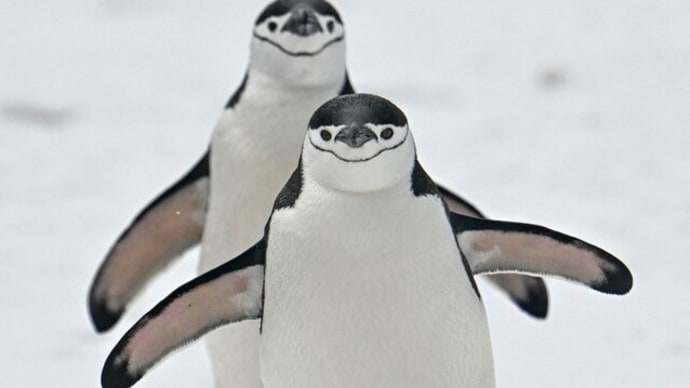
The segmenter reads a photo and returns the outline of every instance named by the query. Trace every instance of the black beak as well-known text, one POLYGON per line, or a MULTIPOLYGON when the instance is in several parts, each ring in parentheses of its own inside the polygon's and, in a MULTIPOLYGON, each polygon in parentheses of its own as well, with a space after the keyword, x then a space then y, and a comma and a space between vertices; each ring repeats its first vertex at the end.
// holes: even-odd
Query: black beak
POLYGON ((323 30, 319 23, 313 8, 307 4, 301 3, 303 4, 297 4, 293 9, 290 17, 286 24, 282 28, 281 32, 289 31, 297 35, 302 37, 311 35, 317 32, 323 32, 323 30))
POLYGON ((375 133, 367 128, 361 126, 357 126, 353 125, 342 130, 335 136, 335 141, 339 141, 343 142, 352 148, 358 148, 362 146, 371 140, 378 139, 375 133))

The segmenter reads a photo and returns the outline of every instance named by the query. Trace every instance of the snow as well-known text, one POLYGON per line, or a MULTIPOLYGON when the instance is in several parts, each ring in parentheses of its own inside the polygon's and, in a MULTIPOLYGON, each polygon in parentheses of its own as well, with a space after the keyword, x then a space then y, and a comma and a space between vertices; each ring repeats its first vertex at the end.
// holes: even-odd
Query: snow
MULTIPOLYGON (((543 323, 524 316, 485 282, 480 282, 491 323, 498 387, 679 387, 690 382, 690 305, 687 301, 690 241, 684 232, 690 228, 690 160, 688 126, 690 114, 690 3, 681 0, 573 1, 562 0, 424 1, 371 0, 354 2, 334 1, 346 21, 351 76, 357 90, 385 95, 403 107, 410 119, 423 164, 434 177, 464 195, 493 217, 542 224, 594 242, 622 258, 636 275, 634 291, 623 297, 608 296, 556 280, 549 281, 552 302, 549 318, 543 323)), ((0 264, 1 304, 10 308, 0 320, 0 387, 96 386, 106 354, 129 326, 155 302, 194 274, 196 251, 189 254, 150 287, 113 332, 100 336, 93 333, 86 311, 86 290, 97 266, 113 240, 144 204, 191 166, 203 152, 221 107, 243 77, 252 22, 264 4, 254 1, 104 0, 4 1, 0 18, 0 220, 0 264)), ((175 354, 137 386, 211 386, 210 371, 203 346, 197 345, 175 354)))

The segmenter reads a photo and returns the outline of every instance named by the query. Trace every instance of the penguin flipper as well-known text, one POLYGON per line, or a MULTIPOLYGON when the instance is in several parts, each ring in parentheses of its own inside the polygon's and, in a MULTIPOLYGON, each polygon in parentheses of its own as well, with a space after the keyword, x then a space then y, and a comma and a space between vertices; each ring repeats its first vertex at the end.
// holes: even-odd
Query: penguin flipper
POLYGON ((199 162, 179 181, 168 189, 141 211, 127 229, 122 233, 101 264, 89 290, 89 310, 91 319, 97 331, 102 332, 109 330, 119 319, 128 304, 143 288, 148 281, 184 252, 199 243, 202 235, 208 198, 209 180, 209 153, 207 152, 199 162))
POLYGON ((548 293, 544 279, 538 277, 527 275, 511 273, 488 273, 486 278, 508 295, 513 302, 522 310, 534 318, 539 319, 544 319, 547 317, 549 304, 548 293))
POLYGON ((442 186, 437 183, 437 186, 443 200, 446 204, 450 212, 463 215, 479 218, 486 218, 484 214, 479 211, 476 207, 464 199, 453 193, 449 190, 442 186))
POLYGON ((581 240, 541 226, 476 218, 450 213, 450 219, 461 250, 466 257, 474 274, 498 272, 516 272, 534 275, 550 275, 576 281, 604 293, 623 295, 632 288, 633 278, 628 268, 617 258, 600 248, 581 240))
POLYGON ((265 255, 265 245, 263 240, 234 259, 198 277, 175 290, 140 319, 122 338, 108 356, 101 375, 101 383, 104 388, 122 388, 132 386, 163 358, 178 349, 196 340, 208 332, 223 325, 248 319, 255 319, 261 317, 265 255))
MULTIPOLYGON (((488 274, 487 279, 509 296, 511 300, 515 303, 525 312, 535 318, 544 319, 548 312, 548 292, 544 280, 538 277, 518 274, 504 273, 502 274, 488 274)), ((473 205, 444 187, 437 184, 440 193, 450 212, 478 218, 485 218, 485 216, 473 205)))

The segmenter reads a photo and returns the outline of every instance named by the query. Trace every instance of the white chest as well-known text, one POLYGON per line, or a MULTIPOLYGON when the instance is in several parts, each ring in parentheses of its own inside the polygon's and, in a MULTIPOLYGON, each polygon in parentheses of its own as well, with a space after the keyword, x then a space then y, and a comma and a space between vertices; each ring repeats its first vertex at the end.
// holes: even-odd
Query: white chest
POLYGON ((240 253, 262 236, 264 226, 270 214, 276 196, 297 165, 301 147, 309 117, 320 104, 336 95, 339 87, 334 84, 330 87, 301 90, 281 90, 277 88, 269 90, 252 86, 251 78, 238 104, 232 109, 224 112, 214 132, 211 147, 211 178, 209 208, 204 234, 200 271, 205 271, 240 253))
POLYGON ((467 277, 453 236, 440 203, 432 197, 413 199, 408 196, 383 196, 365 201, 352 197, 318 195, 310 198, 310 189, 306 187, 295 208, 274 212, 267 258, 261 365, 265 388, 290 387, 310 388, 323 387, 493 387, 493 369, 487 323, 483 307, 467 277))

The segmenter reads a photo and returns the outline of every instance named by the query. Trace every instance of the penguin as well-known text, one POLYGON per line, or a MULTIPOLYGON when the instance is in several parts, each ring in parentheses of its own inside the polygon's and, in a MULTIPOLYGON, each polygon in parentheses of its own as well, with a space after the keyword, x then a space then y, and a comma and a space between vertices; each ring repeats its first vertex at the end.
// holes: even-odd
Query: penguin
MULTIPOLYGON (((345 32, 340 15, 328 2, 317 0, 278 0, 267 5, 256 19, 251 39, 249 64, 242 83, 227 103, 213 132, 209 149, 186 175, 144 209, 115 243, 101 265, 89 291, 90 314, 98 332, 108 330, 117 322, 128 304, 156 274, 191 247, 201 243, 199 273, 206 272, 250 246, 260 237, 276 196, 296 166, 308 118, 318 106, 332 97, 353 91, 346 70, 345 32)), ((257 322, 247 322, 211 334, 206 340, 216 387, 260 388, 257 322), (227 349, 246 349, 243 355, 227 349)))
POLYGON ((436 387, 491 387, 495 386, 490 337, 485 311, 473 276, 480 273, 511 272, 556 276, 578 282, 605 293, 625 294, 632 288, 632 276, 625 264, 611 254, 584 241, 541 226, 468 217, 449 211, 438 189, 417 160, 415 144, 405 114, 391 102, 375 95, 353 94, 334 98, 318 108, 310 119, 298 166, 278 195, 261 238, 243 253, 175 290, 138 321, 117 344, 106 360, 102 374, 103 388, 130 387, 169 353, 221 326, 261 317, 261 372, 265 388, 436 387))
MULTIPOLYGON (((260 238, 276 197, 298 163, 305 128, 310 115, 319 105, 335 96, 354 92, 347 73, 345 54, 345 31, 341 17, 333 6, 323 0, 278 0, 269 4, 256 19, 251 40, 249 65, 241 84, 226 105, 212 136, 209 149, 186 175, 160 195, 142 211, 119 237, 100 266, 89 290, 89 311, 96 330, 103 333, 113 327, 123 314, 128 303, 140 293, 147 283, 184 252, 202 242, 198 273, 205 272, 221 264, 229 257, 236 256, 260 238)), ((216 385, 222 387, 259 388, 257 322, 247 322, 212 333, 207 339, 216 385), (240 357, 229 349, 254 349, 255 357, 240 357)), ((521 309, 538 318, 546 317, 548 302, 547 291, 543 279, 511 274, 489 276, 521 309)), ((442 188, 441 193, 451 208, 460 213, 482 217, 478 209, 449 191, 442 188)))

